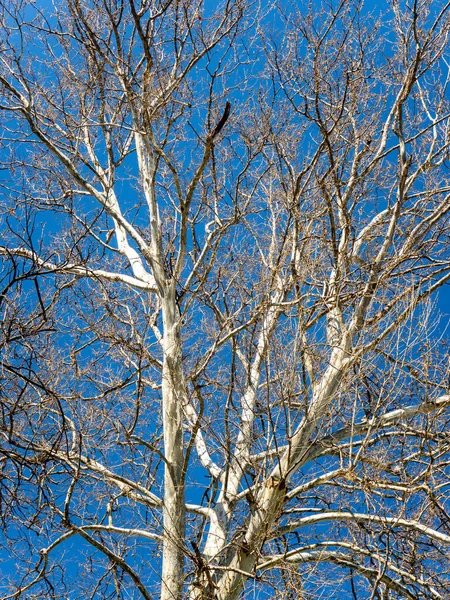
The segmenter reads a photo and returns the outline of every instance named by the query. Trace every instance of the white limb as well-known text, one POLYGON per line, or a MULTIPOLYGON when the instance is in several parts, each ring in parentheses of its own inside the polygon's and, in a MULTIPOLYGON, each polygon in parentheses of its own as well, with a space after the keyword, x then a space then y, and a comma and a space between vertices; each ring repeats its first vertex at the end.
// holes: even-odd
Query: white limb
POLYGON ((273 539, 303 527, 309 526, 328 521, 349 521, 361 523, 388 525, 393 528, 402 527, 418 532, 436 541, 446 544, 450 544, 450 536, 426 525, 416 520, 410 520, 397 517, 392 517, 373 515, 362 513, 355 513, 348 511, 325 511, 325 512, 304 517, 289 524, 278 528, 271 537, 273 539))
MULTIPOLYGON (((77 183, 103 206, 108 214, 114 219, 116 226, 116 233, 121 227, 123 231, 118 233, 121 240, 122 250, 130 260, 131 264, 142 277, 143 273, 139 266, 139 257, 123 239, 123 232, 128 233, 138 246, 144 257, 155 267, 155 262, 153 254, 145 241, 135 228, 123 217, 116 198, 111 196, 111 189, 106 192, 97 190, 81 173, 77 168, 74 162, 58 145, 57 141, 49 137, 41 127, 40 118, 30 101, 21 93, 4 77, 0 75, 0 83, 4 85, 20 104, 15 110, 20 113, 27 121, 31 131, 60 162, 77 183)), ((99 163, 95 159, 95 164, 99 163)))
MULTIPOLYGON (((127 528, 117 527, 110 525, 106 525, 92 524, 94 525, 81 526, 79 529, 87 532, 92 531, 102 531, 130 536, 141 537, 152 541, 161 542, 162 538, 161 536, 147 531, 135 528, 127 528)), ((71 530, 66 532, 49 545, 47 548, 43 548, 38 552, 42 555, 48 555, 49 553, 63 542, 77 533, 71 530)))
MULTIPOLYGON (((282 563, 283 561, 291 563, 306 563, 313 562, 317 563, 330 562, 353 570, 364 576, 370 581, 379 580, 387 587, 399 593, 404 597, 414 600, 417 598, 416 594, 410 591, 406 586, 390 577, 384 572, 378 569, 364 566, 354 560, 353 556, 342 552, 325 550, 315 551, 300 551, 300 549, 283 560, 283 555, 272 558, 260 567, 262 569, 274 565, 282 563)), ((438 594, 435 598, 442 598, 438 594)))
POLYGON ((216 506, 212 507, 207 507, 196 505, 186 504, 186 510, 189 512, 207 517, 209 520, 209 531, 206 544, 202 554, 209 559, 214 559, 220 552, 223 549, 224 541, 227 535, 227 516, 221 503, 216 503, 216 506))
POLYGON ((183 407, 186 419, 188 421, 191 432, 194 437, 194 440, 198 457, 202 465, 210 474, 214 479, 218 479, 222 471, 212 459, 210 454, 207 448, 201 428, 201 416, 197 414, 194 408, 190 402, 187 399, 183 407))
POLYGON ((156 288, 155 280, 152 275, 150 275, 144 267, 141 257, 137 251, 129 244, 126 231, 122 224, 123 218, 118 200, 112 188, 107 195, 107 200, 108 206, 112 208, 115 214, 120 216, 120 219, 114 218, 115 232, 118 249, 121 254, 127 258, 129 262, 135 277, 150 284, 151 283, 153 288, 156 288))
POLYGON ((136 124, 135 137, 135 143, 141 181, 149 212, 150 221, 151 243, 151 263, 154 275, 160 289, 162 290, 165 278, 161 234, 161 226, 159 213, 155 191, 155 180, 156 164, 150 144, 143 134, 139 131, 138 124, 138 116, 134 113, 134 119, 136 124))
POLYGON ((53 273, 70 274, 78 277, 95 278, 123 283, 131 287, 152 292, 156 292, 156 285, 152 276, 145 272, 141 271, 140 274, 144 279, 137 277, 132 277, 128 275, 120 273, 116 273, 100 269, 90 268, 84 265, 78 265, 71 263, 65 263, 59 264, 41 258, 34 252, 25 248, 9 248, 4 246, 0 246, 0 255, 9 256, 21 257, 29 260, 41 268, 53 273))
POLYGON ((353 543, 346 542, 326 541, 312 544, 286 552, 286 553, 265 558, 264 562, 259 563, 256 570, 263 571, 274 567, 285 562, 297 562, 296 558, 312 551, 320 551, 320 557, 324 549, 331 548, 343 548, 349 550, 354 554, 355 552, 371 558, 376 561, 383 563, 383 568, 387 568, 391 571, 399 575, 413 584, 419 585, 427 588, 431 595, 438 600, 443 597, 425 580, 396 566, 381 556, 377 553, 372 552, 353 543))
POLYGON ((107 150, 108 148, 109 165, 107 171, 102 167, 95 151, 89 132, 89 128, 86 125, 83 129, 86 148, 96 172, 102 184, 108 208, 121 218, 113 218, 118 249, 121 254, 127 258, 134 274, 139 279, 145 281, 154 280, 145 269, 140 255, 129 243, 126 231, 122 224, 124 220, 118 199, 114 190, 114 184, 113 180, 114 172, 114 165, 111 158, 113 152, 111 146, 111 140, 108 134, 106 136, 107 150))
POLYGON ((140 537, 153 541, 160 542, 162 541, 162 536, 157 534, 152 533, 141 529, 134 528, 130 528, 116 527, 112 525, 91 525, 81 526, 80 529, 84 531, 100 531, 113 533, 125 535, 129 536, 140 537))
MULTIPOLYGON (((325 437, 319 439, 311 444, 305 454, 303 464, 308 462, 328 453, 332 449, 337 449, 340 447, 339 443, 350 438, 360 436, 370 431, 377 433, 379 429, 394 425, 403 419, 410 418, 422 414, 427 414, 433 411, 445 408, 450 405, 450 395, 446 394, 438 397, 437 399, 424 402, 418 405, 412 405, 386 413, 377 417, 352 424, 340 429, 325 437)), ((270 448, 260 453, 251 456, 251 463, 260 462, 268 458, 272 458, 277 455, 282 454, 288 450, 288 446, 283 446, 276 448, 270 448)), ((288 495, 289 498, 295 495, 293 490, 288 495)))
POLYGON ((75 471, 80 468, 91 471, 100 475, 109 483, 118 487, 123 495, 137 502, 153 507, 161 507, 162 503, 161 499, 140 484, 114 473, 105 467, 100 463, 83 455, 75 453, 66 454, 61 452, 53 452, 50 447, 38 448, 38 449, 45 452, 49 452, 60 460, 66 463, 75 471))
MULTIPOLYGON (((337 477, 343 476, 347 473, 349 469, 339 468, 323 474, 289 491, 286 495, 287 500, 294 498, 296 496, 316 487, 324 484, 337 477)), ((285 511, 285 515, 288 511, 285 511)))
POLYGON ((360 232, 356 238, 351 254, 351 258, 354 260, 358 260, 362 245, 367 241, 369 235, 377 226, 381 224, 386 217, 390 214, 390 209, 386 209, 382 211, 375 215, 372 219, 360 232))
MULTIPOLYGON (((228 494, 232 497, 236 496, 243 473, 243 465, 247 465, 252 437, 253 426, 256 414, 255 408, 263 360, 266 354, 268 343, 281 311, 279 306, 286 294, 282 286, 273 298, 262 323, 254 358, 251 364, 246 391, 241 398, 240 426, 227 481, 228 487, 222 490, 221 496, 228 494)), ((222 474, 222 483, 225 482, 226 474, 222 474)))

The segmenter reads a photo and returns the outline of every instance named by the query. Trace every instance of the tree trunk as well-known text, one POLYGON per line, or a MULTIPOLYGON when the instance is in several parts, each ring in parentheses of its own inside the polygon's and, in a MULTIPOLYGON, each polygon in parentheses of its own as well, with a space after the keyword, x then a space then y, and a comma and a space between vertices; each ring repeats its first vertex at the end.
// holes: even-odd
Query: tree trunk
POLYGON ((182 413, 183 399, 185 394, 181 362, 182 356, 179 328, 179 316, 175 293, 175 286, 173 282, 166 286, 162 303, 164 334, 163 347, 164 352, 162 389, 165 463, 164 486, 164 504, 163 511, 164 533, 161 600, 181 600, 183 583, 185 524, 183 465, 184 458, 182 413))

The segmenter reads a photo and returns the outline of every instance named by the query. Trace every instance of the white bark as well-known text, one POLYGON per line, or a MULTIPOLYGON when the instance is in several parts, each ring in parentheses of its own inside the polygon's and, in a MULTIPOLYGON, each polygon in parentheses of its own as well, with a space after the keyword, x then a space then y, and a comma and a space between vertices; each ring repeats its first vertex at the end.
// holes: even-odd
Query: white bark
POLYGON ((164 530, 161 600, 181 600, 184 578, 185 528, 184 477, 183 406, 186 395, 182 370, 182 357, 180 333, 180 317, 176 301, 174 281, 165 286, 164 295, 161 299, 163 315, 163 326, 164 330, 163 345, 164 360, 163 365, 162 384, 165 470, 164 475, 163 524, 164 530))
POLYGON ((122 579, 147 600, 154 582, 146 564, 137 564, 143 548, 156 556, 162 546, 161 600, 181 600, 185 592, 194 600, 239 600, 249 579, 273 569, 329 562, 366 579, 375 594, 377 585, 411 599, 419 589, 437 599, 445 596, 448 580, 430 566, 430 575, 415 572, 409 564, 429 567, 433 560, 415 553, 405 559, 376 538, 381 526, 404 540, 425 539, 437 556, 450 542, 445 530, 448 453, 444 415, 449 406, 446 356, 432 327, 412 314, 450 280, 448 227, 450 188, 445 167, 450 147, 447 93, 450 77, 445 51, 449 32, 446 13, 425 0, 413 3, 403 16, 396 1, 389 40, 396 38, 396 53, 384 62, 386 19, 366 29, 350 2, 289 14, 281 48, 265 34, 265 18, 252 1, 229 0, 211 17, 203 0, 111 3, 87 0, 69 3, 46 19, 11 2, 0 37, 0 113, 7 126, 1 138, 1 168, 11 146, 11 178, 0 257, 8 269, 0 297, 2 395, 0 399, 1 468, 12 495, 10 516, 35 485, 39 509, 21 524, 32 528, 47 513, 48 539, 22 534, 41 553, 9 598, 31 593, 52 576, 52 561, 75 535, 105 559, 105 586, 123 595, 122 579), (40 240, 32 225, 52 210, 61 214, 65 230, 44 229, 40 240), (92 506, 83 512, 75 503, 94 485, 92 506), (314 534, 317 523, 328 533, 323 544, 314 534), (62 485, 65 502, 51 496, 55 485, 62 485), (272 83, 258 88, 249 71, 272 83), (359 509, 343 510, 352 492, 359 509), (198 504, 186 504, 185 495, 196 492, 198 504), (312 542, 294 541, 297 529, 312 542), (282 538, 287 551, 273 550, 282 538), (131 522, 116 521, 115 510, 131 522))

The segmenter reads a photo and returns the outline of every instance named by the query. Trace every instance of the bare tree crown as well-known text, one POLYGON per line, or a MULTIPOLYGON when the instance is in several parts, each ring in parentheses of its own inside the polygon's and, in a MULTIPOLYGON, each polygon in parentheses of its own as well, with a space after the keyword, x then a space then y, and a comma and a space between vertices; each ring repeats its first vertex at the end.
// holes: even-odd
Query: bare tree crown
POLYGON ((348 597, 354 600, 449 598, 449 371, 443 305, 450 276, 449 79, 450 3, 427 0, 394 1, 371 11, 359 1, 261 4, 255 0, 152 0, 67 0, 53 3, 0 0, 1 335, 0 428, 1 598, 136 598, 170 600, 235 600, 240 597, 295 598, 348 597))

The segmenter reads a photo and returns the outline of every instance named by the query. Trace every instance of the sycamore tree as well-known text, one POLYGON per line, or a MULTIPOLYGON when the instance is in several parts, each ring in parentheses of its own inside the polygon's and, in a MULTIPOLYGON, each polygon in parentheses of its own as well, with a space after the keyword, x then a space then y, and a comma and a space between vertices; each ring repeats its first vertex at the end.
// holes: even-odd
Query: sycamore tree
POLYGON ((1 597, 7 599, 143 598, 147 600, 267 598, 440 599, 450 594, 450 422, 449 372, 444 309, 450 275, 449 65, 450 4, 437 0, 395 0, 374 8, 354 0, 264 3, 253 0, 60 0, 4 0, 0 1, 1 335, 0 431, 1 597))

